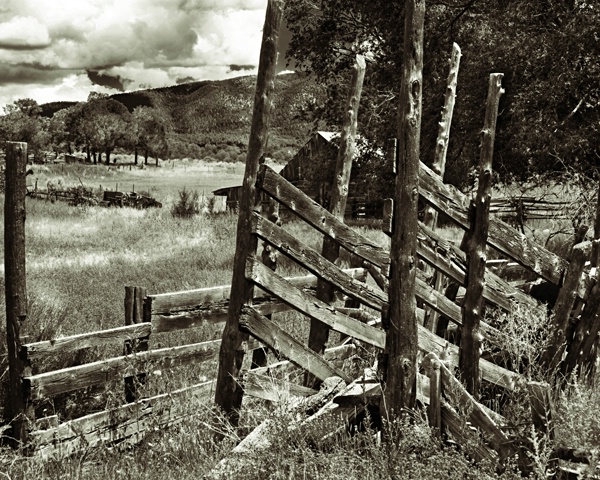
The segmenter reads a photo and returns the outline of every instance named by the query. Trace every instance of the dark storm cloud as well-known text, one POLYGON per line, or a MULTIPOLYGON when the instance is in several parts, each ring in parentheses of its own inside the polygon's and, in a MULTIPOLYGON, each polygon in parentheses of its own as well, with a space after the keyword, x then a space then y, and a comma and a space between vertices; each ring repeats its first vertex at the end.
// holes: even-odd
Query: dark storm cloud
POLYGON ((229 66, 229 72, 246 71, 250 71, 256 68, 256 66, 254 65, 240 65, 232 64, 230 65, 229 66))
POLYGON ((91 82, 97 85, 115 89, 120 91, 124 91, 124 86, 123 82, 120 77, 116 76, 109 75, 101 73, 97 70, 88 69, 90 70, 86 70, 87 75, 91 82))
POLYGON ((31 64, 3 65, 0 69, 0 85, 19 84, 26 85, 32 83, 49 85, 54 84, 57 80, 74 71, 53 68, 35 64, 31 64))

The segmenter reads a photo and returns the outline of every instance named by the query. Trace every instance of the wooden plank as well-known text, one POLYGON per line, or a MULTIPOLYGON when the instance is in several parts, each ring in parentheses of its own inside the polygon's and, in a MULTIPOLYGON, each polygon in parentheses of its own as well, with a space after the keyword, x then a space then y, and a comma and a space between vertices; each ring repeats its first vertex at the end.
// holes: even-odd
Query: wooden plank
POLYGON ((152 325, 145 323, 120 327, 59 338, 26 344, 22 346, 22 356, 32 361, 37 361, 49 355, 60 354, 74 351, 86 348, 104 346, 108 343, 121 343, 125 341, 143 337, 151 334, 152 325))
POLYGON ((25 234, 26 207, 25 203, 26 183, 27 144, 19 142, 5 142, 6 155, 4 209, 4 275, 6 318, 6 332, 8 371, 8 401, 5 418, 12 421, 12 437, 18 444, 27 442, 27 425, 35 419, 34 411, 23 390, 22 376, 30 373, 29 367, 19 356, 21 349, 20 330, 27 317, 26 261, 25 234))
POLYGON ((285 230, 255 213, 252 218, 253 232, 262 239, 270 243, 281 252, 311 272, 329 282, 346 294, 360 301, 369 307, 380 310, 387 299, 387 295, 370 287, 366 283, 360 282, 345 274, 341 269, 308 246, 299 241, 285 230))
MULTIPOLYGON (((203 305, 228 301, 231 290, 231 285, 224 285, 213 287, 196 289, 192 290, 160 294, 149 295, 148 297, 152 299, 152 315, 166 315, 170 313, 193 308, 203 305)), ((286 277, 287 281, 300 288, 312 288, 316 287, 317 281, 317 277, 313 275, 286 277)), ((344 272, 356 279, 364 279, 366 272, 363 268, 354 268, 352 269, 344 269, 344 272)), ((258 293, 254 298, 260 298, 262 294, 258 293)))
POLYGON ((112 409, 94 413, 86 416, 63 423, 56 427, 32 432, 32 445, 35 455, 43 459, 60 459, 82 450, 92 448, 107 442, 117 442, 126 439, 133 443, 142 439, 153 427, 164 427, 195 414, 189 409, 189 397, 203 399, 214 391, 215 381, 208 381, 168 393, 155 396, 112 409))
POLYGON ((247 277, 261 287, 290 305, 303 314, 329 325, 332 329, 363 341, 382 349, 385 344, 385 335, 381 330, 365 325, 356 320, 338 312, 331 306, 305 293, 287 282, 281 277, 267 268, 251 256, 247 264, 247 277))
MULTIPOLYGON (((466 282, 466 255, 458 247, 444 239, 434 231, 421 223, 420 228, 423 235, 418 238, 418 246, 417 253, 420 258, 459 284, 464 286, 466 282)), ((514 287, 491 271, 486 269, 485 274, 483 295, 485 300, 511 313, 514 309, 514 302, 534 308, 541 306, 533 297, 514 287)))
MULTIPOLYGON (((445 362, 447 362, 454 367, 458 365, 458 347, 450 343, 421 326, 419 326, 418 335, 419 333, 419 346, 420 350, 426 353, 435 353, 445 362)), ((521 375, 496 365, 484 359, 480 359, 480 369, 484 380, 512 391, 521 375)))
POLYGON ((501 448, 509 443, 509 439, 488 414, 487 412, 464 387, 461 383, 444 364, 440 362, 440 371, 445 394, 453 404, 458 406, 459 411, 464 412, 468 412, 468 418, 471 423, 485 433, 490 443, 497 452, 500 452, 501 448))
POLYGON ((316 394, 317 390, 312 389, 270 376, 257 374, 250 370, 244 375, 243 379, 244 393, 253 397, 277 403, 284 403, 289 401, 291 397, 307 397, 316 394))
POLYGON ((346 225, 300 190, 277 174, 269 166, 261 165, 259 172, 257 186, 288 208, 320 232, 336 240, 341 246, 368 261, 380 267, 389 260, 389 252, 381 246, 346 225))
POLYGON ((349 377, 342 371, 338 369, 325 360, 322 356, 305 346, 283 330, 273 322, 257 312, 250 307, 243 307, 240 319, 240 327, 271 348, 278 354, 283 356, 296 365, 311 373, 320 380, 324 380, 329 377, 336 376, 343 378, 346 382, 350 381, 349 377))
POLYGON ((106 382, 116 376, 124 377, 143 370, 147 362, 152 362, 153 369, 166 368, 172 368, 193 363, 203 362, 216 357, 220 340, 205 342, 138 353, 130 356, 113 357, 109 359, 30 376, 24 378, 24 383, 31 393, 31 398, 37 400, 53 397, 58 394, 67 392, 106 382))
POLYGON ((566 333, 569 322, 569 318, 577 297, 577 289, 584 270, 585 264, 590 255, 592 246, 590 242, 584 242, 573 247, 572 252, 572 259, 566 271, 564 282, 559 292, 551 317, 551 338, 546 349, 541 356, 541 363, 550 371, 554 370, 562 360, 562 356, 565 349, 566 333))
MULTIPOLYGON (((508 257, 534 272, 546 280, 556 285, 560 284, 563 274, 568 266, 568 262, 539 245, 509 225, 495 218, 490 219, 488 244, 508 257)), ((443 212, 459 225, 466 229, 469 224, 467 212, 468 208, 468 199, 457 189, 440 181, 436 174, 421 162, 420 171, 419 192, 423 199, 431 204, 439 211, 443 212)), ((586 274, 583 278, 578 290, 578 296, 585 300, 591 285, 590 277, 586 274)))
MULTIPOLYGON (((323 358, 328 361, 339 360, 344 360, 356 354, 356 346, 353 344, 345 344, 325 349, 323 354, 323 358)), ((261 375, 276 375, 290 368, 293 364, 287 360, 283 360, 266 366, 257 368, 249 371, 261 375)))

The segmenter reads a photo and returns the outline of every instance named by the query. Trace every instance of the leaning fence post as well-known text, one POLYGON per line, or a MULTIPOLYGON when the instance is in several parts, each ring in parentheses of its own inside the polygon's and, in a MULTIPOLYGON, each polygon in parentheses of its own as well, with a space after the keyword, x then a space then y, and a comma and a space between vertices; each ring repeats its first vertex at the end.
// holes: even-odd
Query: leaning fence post
POLYGON ((5 275, 6 331, 9 372, 9 390, 8 415, 12 425, 12 438, 23 446, 27 441, 29 422, 33 421, 32 410, 23 386, 23 378, 28 372, 28 366, 21 356, 21 344, 20 333, 21 327, 27 316, 26 264, 25 247, 25 227, 26 209, 25 204, 26 180, 27 144, 18 142, 6 142, 5 194, 4 215, 4 253, 5 275))
POLYGON ((549 439, 553 439, 554 435, 554 431, 552 421, 554 405, 549 384, 540 382, 528 382, 527 386, 531 408, 532 422, 536 431, 543 435, 548 435, 549 439))
MULTIPOLYGON (((131 325, 149 321, 145 299, 146 295, 146 289, 142 287, 125 286, 125 298, 124 302, 125 310, 125 325, 131 325)), ((139 396, 137 389, 139 385, 144 385, 146 378, 146 373, 142 372, 133 376, 129 376, 124 378, 125 390, 125 400, 129 403, 136 401, 139 396)), ((125 341, 124 348, 125 355, 129 355, 148 350, 148 336, 138 338, 125 341)))
POLYGON ((496 125, 500 98, 504 91, 501 85, 503 73, 492 73, 490 77, 481 149, 481 153, 478 188, 475 201, 471 205, 470 213, 471 221, 470 230, 464 239, 462 248, 468 253, 467 276, 467 286, 463 308, 463 322, 459 360, 460 371, 468 392, 477 399, 479 395, 480 381, 480 370, 479 366, 481 341, 482 337, 480 330, 483 302, 483 292, 486 263, 486 244, 488 236, 490 207, 492 183, 492 164, 496 125))

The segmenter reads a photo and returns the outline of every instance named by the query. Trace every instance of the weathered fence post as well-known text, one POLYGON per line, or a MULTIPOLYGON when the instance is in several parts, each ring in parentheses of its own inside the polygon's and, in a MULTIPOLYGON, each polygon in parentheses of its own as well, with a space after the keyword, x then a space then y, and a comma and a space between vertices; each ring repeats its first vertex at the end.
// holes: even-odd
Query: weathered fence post
POLYGON ((220 350, 215 399, 216 404, 226 413, 232 425, 237 426, 239 419, 239 411, 243 397, 243 389, 240 383, 240 372, 245 353, 245 344, 248 338, 248 334, 241 332, 239 321, 243 305, 252 301, 254 291, 252 282, 246 280, 246 265, 249 256, 256 252, 258 240, 251 232, 251 220, 253 212, 259 209, 260 201, 256 191, 256 183, 259 166, 267 145, 277 60, 277 46, 280 27, 283 15, 283 0, 269 0, 267 6, 254 102, 253 113, 237 226, 236 249, 231 287, 231 295, 228 310, 228 319, 224 328, 220 350))
POLYGON ((437 355, 433 353, 429 353, 423 358, 422 365, 425 369, 430 380, 429 397, 429 404, 427 408, 427 413, 430 427, 434 430, 434 434, 439 437, 441 436, 442 424, 442 415, 441 411, 442 395, 442 380, 440 368, 440 360, 437 355))
MULTIPOLYGON (((150 321, 146 312, 145 300, 146 294, 146 289, 142 287, 125 286, 125 298, 124 302, 125 308, 125 325, 131 325, 140 323, 150 321)), ((130 377, 125 377, 124 381, 125 387, 125 396, 126 402, 130 403, 136 401, 139 396, 137 390, 139 385, 144 385, 146 378, 146 373, 143 372, 130 377)), ((149 345, 149 337, 145 336, 139 338, 126 341, 124 347, 124 354, 129 355, 139 352, 148 351, 149 345)))
MULTIPOLYGON (((357 125, 358 112, 366 66, 365 60, 361 55, 357 55, 350 86, 345 117, 343 123, 331 194, 329 211, 338 218, 343 220, 346 207, 353 159, 355 152, 355 141, 357 125)), ((323 353, 329 334, 329 328, 318 320, 312 319, 308 340, 308 347, 319 353, 323 353)), ((338 242, 325 236, 322 247, 322 256, 333 263, 338 259, 340 248, 338 242)), ((334 296, 334 288, 328 283, 319 278, 316 295, 318 299, 330 303, 334 296)), ((305 385, 312 387, 317 380, 307 372, 305 378, 305 385)))
POLYGON ((383 315, 386 332, 386 346, 383 358, 382 372, 385 383, 385 397, 388 415, 399 415, 404 408, 413 408, 416 398, 416 377, 418 341, 415 290, 416 286, 418 217, 420 137, 422 104, 423 37, 425 11, 425 0, 412 0, 405 3, 405 17, 403 74, 399 100, 397 169, 395 191, 395 203, 391 244, 391 261, 389 291, 389 309, 383 315))
MULTIPOLYGON (((447 85, 444 104, 441 119, 439 126, 434 158, 432 166, 432 170, 439 175, 441 180, 443 181, 445 170, 447 153, 450 135, 450 130, 455 102, 457 82, 461 53, 460 47, 454 42, 450 62, 450 69, 447 81, 447 85)), ((430 228, 435 229, 438 215, 437 211, 430 205, 425 206, 424 224, 430 228)), ((435 332, 437 328, 437 324, 439 317, 439 313, 432 309, 427 309, 424 326, 431 331, 435 332)), ((439 271, 434 270, 434 290, 441 291, 443 283, 444 277, 439 271)))
POLYGON ((571 253, 571 260, 566 272, 563 284, 560 290, 553 310, 550 325, 552 339, 542 355, 541 360, 543 367, 551 372, 560 364, 565 347, 566 335, 570 315, 577 298, 577 293, 583 270, 591 252, 591 242, 585 242, 574 246, 571 253))
POLYGON ((536 382, 528 382, 527 385, 531 409, 532 422, 536 431, 543 435, 548 435, 550 440, 554 438, 553 416, 554 404, 552 398, 550 385, 546 383, 536 382))
POLYGON ((9 397, 7 413, 12 425, 12 436, 18 444, 25 445, 28 437, 29 423, 33 421, 33 411, 29 403, 28 394, 24 389, 22 378, 28 373, 29 367, 20 357, 21 348, 20 329, 27 316, 26 264, 25 245, 25 230, 26 208, 25 204, 26 184, 27 143, 7 142, 5 148, 6 156, 4 217, 4 255, 5 277, 6 327, 7 350, 9 369, 9 397))
POLYGON ((480 371, 479 367, 481 340, 480 324, 482 315, 484 278, 486 265, 486 244, 488 236, 492 180, 492 164, 495 133, 500 97, 504 91, 501 85, 503 74, 495 73, 490 75, 482 142, 478 187, 475 202, 471 204, 470 215, 471 219, 470 232, 464 237, 463 248, 468 253, 467 274, 467 286, 463 308, 463 322, 460 349, 459 364, 460 371, 468 392, 477 399, 479 395, 480 381, 480 371))

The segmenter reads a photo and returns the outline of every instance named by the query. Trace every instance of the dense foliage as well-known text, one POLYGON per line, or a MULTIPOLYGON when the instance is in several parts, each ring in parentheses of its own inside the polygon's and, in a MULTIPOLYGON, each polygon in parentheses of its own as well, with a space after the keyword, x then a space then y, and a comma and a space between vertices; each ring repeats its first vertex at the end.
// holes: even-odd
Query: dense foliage
MULTIPOLYGON (((78 150, 85 151, 89 162, 97 163, 101 154, 108 164, 111 160, 111 155, 116 149, 135 154, 136 163, 140 153, 148 163, 148 157, 161 158, 198 158, 210 161, 235 162, 245 161, 245 153, 252 114, 255 77, 241 77, 228 80, 195 82, 164 88, 131 92, 109 96, 92 93, 86 102, 76 103, 61 102, 39 105, 32 99, 19 100, 5 108, 5 115, 0 117, 0 141, 29 141, 29 151, 41 157, 47 151, 72 153, 78 150)), ((302 75, 279 75, 277 79, 272 126, 267 156, 279 162, 286 162, 308 138, 312 126, 306 113, 316 101, 314 82, 302 75)))
MULTIPOLYGON (((576 0, 548 1, 435 0, 428 2, 425 30, 425 50, 422 147, 422 160, 431 162, 448 69, 447 63, 453 41, 460 45, 463 53, 458 83, 457 98, 448 157, 447 180, 461 186, 467 179, 466 173, 477 161, 479 150, 479 132, 482 126, 489 73, 504 72, 503 85, 506 91, 502 99, 496 142, 495 169, 502 175, 524 177, 532 173, 561 170, 565 165, 588 171, 595 167, 600 151, 600 85, 597 80, 600 69, 600 45, 597 26, 600 22, 600 9, 592 2, 576 0)), ((335 126, 340 124, 348 69, 356 53, 363 53, 369 59, 358 128, 375 148, 383 146, 386 138, 395 136, 396 96, 399 89, 402 58, 403 2, 378 0, 363 2, 359 0, 288 0, 286 18, 293 35, 288 54, 292 64, 316 78, 327 92, 327 103, 314 107, 311 117, 322 125, 335 126)))

